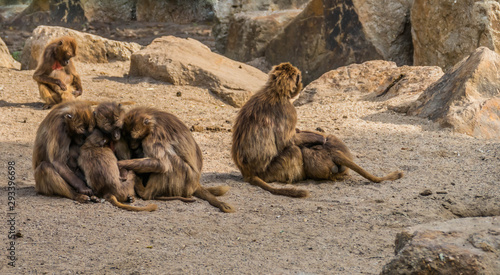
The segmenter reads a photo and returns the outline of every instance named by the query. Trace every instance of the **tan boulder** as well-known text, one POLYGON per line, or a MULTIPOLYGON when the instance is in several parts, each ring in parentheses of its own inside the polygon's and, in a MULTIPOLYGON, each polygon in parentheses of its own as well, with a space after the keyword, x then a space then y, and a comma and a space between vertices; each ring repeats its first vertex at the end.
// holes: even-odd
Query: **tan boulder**
POLYGON ((229 23, 229 27, 224 55, 235 60, 245 62, 253 60, 256 58, 264 56, 265 50, 269 42, 274 38, 276 34, 281 32, 286 25, 302 11, 298 9, 286 10, 273 12, 265 11, 254 11, 235 14, 231 19, 229 23))
POLYGON ((396 247, 394 259, 384 266, 381 274, 497 274, 500 269, 500 217, 483 217, 481 218, 465 218, 419 225, 397 234, 395 243, 396 247))
POLYGON ((100 22, 111 22, 119 20, 120 21, 129 21, 133 19, 134 13, 132 12, 135 8, 135 2, 140 2, 142 1, 128 0, 109 0, 105 1, 99 0, 81 0, 81 4, 84 11, 85 16, 87 20, 91 22, 95 21, 100 22))
POLYGON ((295 105, 299 106, 314 101, 320 102, 324 99, 336 94, 359 93, 363 95, 364 99, 369 100, 385 101, 397 97, 399 100, 394 100, 399 108, 403 108, 411 102, 414 102, 417 98, 427 87, 440 78, 443 74, 442 70, 438 67, 397 66, 394 62, 379 60, 369 61, 360 64, 354 64, 336 69, 323 74, 322 76, 305 87, 299 98, 295 101, 295 105))
POLYGON ((360 63, 371 60, 386 60, 393 61, 400 65, 412 65, 412 52, 410 27, 408 22, 411 0, 368 1, 362 0, 343 1, 323 0, 312 0, 302 12, 279 34, 270 42, 266 50, 266 58, 272 65, 287 61, 298 67, 302 71, 305 85, 319 77, 324 73, 333 69, 355 63, 360 63))
POLYGON ((61 27, 43 26, 38 26, 33 32, 31 37, 27 39, 22 53, 21 62, 21 69, 35 69, 38 63, 38 60, 47 43, 56 38, 63 36, 71 36, 76 39, 78 46, 78 53, 75 60, 86 63, 106 63, 110 61, 122 61, 129 60, 133 52, 140 50, 142 46, 136 43, 122 42, 108 39, 98 36, 61 27))
POLYGON ((203 87, 207 88, 217 96, 232 106, 239 107, 255 92, 259 90, 265 83, 267 79, 267 75, 255 68, 233 60, 212 52, 208 47, 193 39, 185 39, 172 36, 167 36, 156 39, 144 49, 133 54, 131 59, 130 72, 130 76, 148 76, 158 80, 167 82, 177 85, 189 85, 203 87))
POLYGON ((202 0, 192 1, 169 1, 147 0, 136 1, 136 4, 137 21, 160 22, 171 22, 183 24, 208 20, 212 20, 214 16, 213 6, 215 1, 202 0))
POLYGON ((0 37, 0 67, 13 68, 19 69, 20 68, 20 64, 12 57, 6 45, 2 39, 0 37))
POLYGON ((451 69, 438 81, 429 87, 418 99, 410 109, 408 114, 428 118, 438 122, 445 127, 452 127, 455 131, 482 138, 500 138, 500 56, 486 47, 480 47, 469 56, 457 64, 451 69))
POLYGON ((436 65, 446 70, 452 67, 462 59, 470 54, 479 46, 485 46, 497 52, 500 52, 500 38, 499 34, 500 14, 500 3, 497 1, 482 1, 470 0, 452 1, 430 0, 415 0, 411 12, 412 36, 414 48, 414 65, 436 65))

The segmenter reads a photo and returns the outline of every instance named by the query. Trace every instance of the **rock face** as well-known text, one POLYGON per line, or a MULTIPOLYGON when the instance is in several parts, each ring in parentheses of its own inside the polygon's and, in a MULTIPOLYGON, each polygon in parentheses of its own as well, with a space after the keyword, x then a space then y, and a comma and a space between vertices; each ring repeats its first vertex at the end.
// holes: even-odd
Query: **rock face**
POLYGON ((211 20, 214 18, 213 3, 215 1, 205 0, 193 0, 189 1, 167 0, 142 0, 137 2, 137 20, 140 21, 165 22, 186 23, 203 21, 207 20, 211 20))
POLYGON ((133 54, 131 59, 130 72, 130 76, 148 76, 158 80, 167 82, 177 85, 190 85, 204 87, 208 88, 213 93, 232 106, 239 107, 255 92, 259 90, 266 82, 267 76, 256 68, 237 62, 220 55, 211 52, 209 48, 196 40, 179 38, 171 36, 156 39, 144 49, 133 54))
POLYGON ((224 0, 214 2, 214 10, 217 22, 213 29, 213 34, 215 38, 217 51, 224 54, 226 52, 227 38, 231 19, 236 14, 255 11, 265 11, 270 12, 289 9, 298 9, 305 4, 309 2, 309 0, 224 0))
POLYGON ((442 70, 438 67, 421 67, 407 66, 397 67, 396 63, 388 61, 377 60, 375 61, 368 61, 361 64, 354 64, 336 69, 323 74, 322 76, 305 87, 299 98, 295 101, 295 105, 298 106, 314 101, 321 102, 322 98, 330 97, 335 94, 340 94, 356 92, 364 93, 367 100, 387 100, 394 97, 405 97, 405 100, 399 100, 399 104, 403 101, 409 103, 414 101, 427 87, 440 78, 443 74, 442 70))
POLYGON ((53 39, 67 35, 75 38, 78 45, 78 52, 75 58, 78 61, 88 63, 105 63, 110 61, 129 60, 133 52, 140 50, 143 47, 136 43, 121 42, 107 39, 94 35, 76 31, 61 27, 38 26, 33 32, 31 37, 27 39, 22 53, 21 62, 21 69, 35 69, 38 63, 38 60, 47 43, 53 39))
POLYGON ((399 65, 412 64, 412 48, 410 40, 409 15, 411 0, 370 1, 352 0, 343 1, 339 0, 312 0, 302 12, 274 39, 270 43, 266 51, 266 59, 272 64, 288 61, 301 69, 306 84, 317 78, 326 72, 336 68, 354 63, 380 59, 394 61, 399 65))
POLYGON ((19 62, 18 62, 11 56, 7 47, 3 40, 0 37, 0 67, 13 68, 19 69, 20 65, 19 62))
POLYGON ((118 20, 128 21, 136 19, 136 14, 135 16, 136 9, 135 2, 142 2, 144 1, 124 0, 110 0, 106 1, 96 0, 83 0, 82 5, 86 19, 91 22, 93 21, 104 22, 110 22, 118 20))
POLYGON ((420 225, 396 235, 396 255, 394 259, 383 267, 382 274, 497 274, 500 269, 500 217, 489 217, 487 218, 472 218, 458 219, 437 223, 420 225))
POLYGON ((408 114, 428 118, 438 122, 445 127, 452 127, 455 131, 482 138, 500 138, 500 56, 485 47, 480 47, 467 58, 465 58, 451 69, 438 81, 429 87, 418 99, 409 111, 408 114))
POLYGON ((302 11, 294 8, 294 10, 286 10, 274 12, 262 11, 247 12, 235 14, 230 20, 226 46, 224 55, 232 59, 244 62, 250 61, 256 58, 264 56, 265 50, 269 42, 276 34, 281 32, 288 23, 302 11))
POLYGON ((451 1, 429 0, 415 0, 411 13, 412 34, 414 49, 414 65, 436 65, 441 67, 445 70, 450 68, 459 61, 473 52, 478 46, 485 46, 497 52, 500 52, 500 39, 499 35, 500 27, 500 3, 497 1, 479 1, 473 0, 451 1))

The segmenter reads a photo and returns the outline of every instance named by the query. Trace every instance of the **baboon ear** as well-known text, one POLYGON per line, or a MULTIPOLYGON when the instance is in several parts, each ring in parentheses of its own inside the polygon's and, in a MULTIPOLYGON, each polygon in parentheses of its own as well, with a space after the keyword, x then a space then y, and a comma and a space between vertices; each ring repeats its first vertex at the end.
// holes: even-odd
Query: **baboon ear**
POLYGON ((93 111, 94 118, 96 115, 96 111, 93 111))
POLYGON ((144 125, 148 125, 150 123, 150 119, 149 118, 145 118, 143 122, 144 125))
POLYGON ((72 119, 74 117, 70 114, 65 114, 65 118, 70 119, 72 119))
POLYGON ((121 108, 122 106, 121 102, 120 104, 119 102, 118 107, 121 108))
POLYGON ((59 47, 60 46, 64 43, 63 42, 61 39, 58 43, 59 47))

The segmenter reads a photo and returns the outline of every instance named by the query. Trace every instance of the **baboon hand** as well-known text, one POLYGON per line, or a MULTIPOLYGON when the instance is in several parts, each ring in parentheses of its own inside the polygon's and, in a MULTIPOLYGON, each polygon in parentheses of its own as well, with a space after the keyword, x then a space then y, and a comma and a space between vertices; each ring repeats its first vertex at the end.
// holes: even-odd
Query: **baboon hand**
POLYGON ((83 92, 80 90, 76 90, 72 92, 75 97, 81 96, 83 92))
POLYGON ((65 91, 67 90, 67 86, 60 80, 57 80, 56 83, 61 89, 61 90, 65 91))

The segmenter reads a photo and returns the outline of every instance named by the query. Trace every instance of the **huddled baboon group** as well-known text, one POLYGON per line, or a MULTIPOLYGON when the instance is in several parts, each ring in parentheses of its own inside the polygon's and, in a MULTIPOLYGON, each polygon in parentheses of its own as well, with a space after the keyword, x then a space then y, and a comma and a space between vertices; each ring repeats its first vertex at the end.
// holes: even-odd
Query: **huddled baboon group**
MULTIPOLYGON (((46 102, 44 107, 52 109, 38 127, 33 154, 33 163, 36 191, 41 194, 62 196, 82 202, 99 201, 99 196, 118 207, 133 211, 153 211, 158 208, 154 203, 141 208, 123 203, 133 202, 136 195, 145 200, 180 200, 186 202, 194 202, 193 196, 207 201, 224 212, 235 212, 232 206, 217 199, 228 191, 229 186, 203 187, 200 182, 203 161, 200 148, 186 125, 173 114, 153 108, 136 107, 127 111, 117 102, 101 102, 93 109, 94 102, 74 99, 82 93, 81 81, 71 60, 76 55, 76 43, 73 38, 65 37, 50 42, 43 52, 33 77, 38 83, 41 98, 46 102)), ((308 197, 309 191, 293 188, 275 188, 269 182, 292 183, 306 179, 321 180, 340 180, 347 176, 350 168, 372 182, 400 179, 403 172, 394 172, 382 177, 376 177, 353 162, 353 157, 346 145, 337 136, 296 129, 297 115, 293 102, 299 95, 302 89, 301 72, 289 63, 282 63, 273 68, 264 87, 250 98, 239 111, 232 130, 232 140, 231 155, 244 180, 274 194, 295 197, 308 197)))

